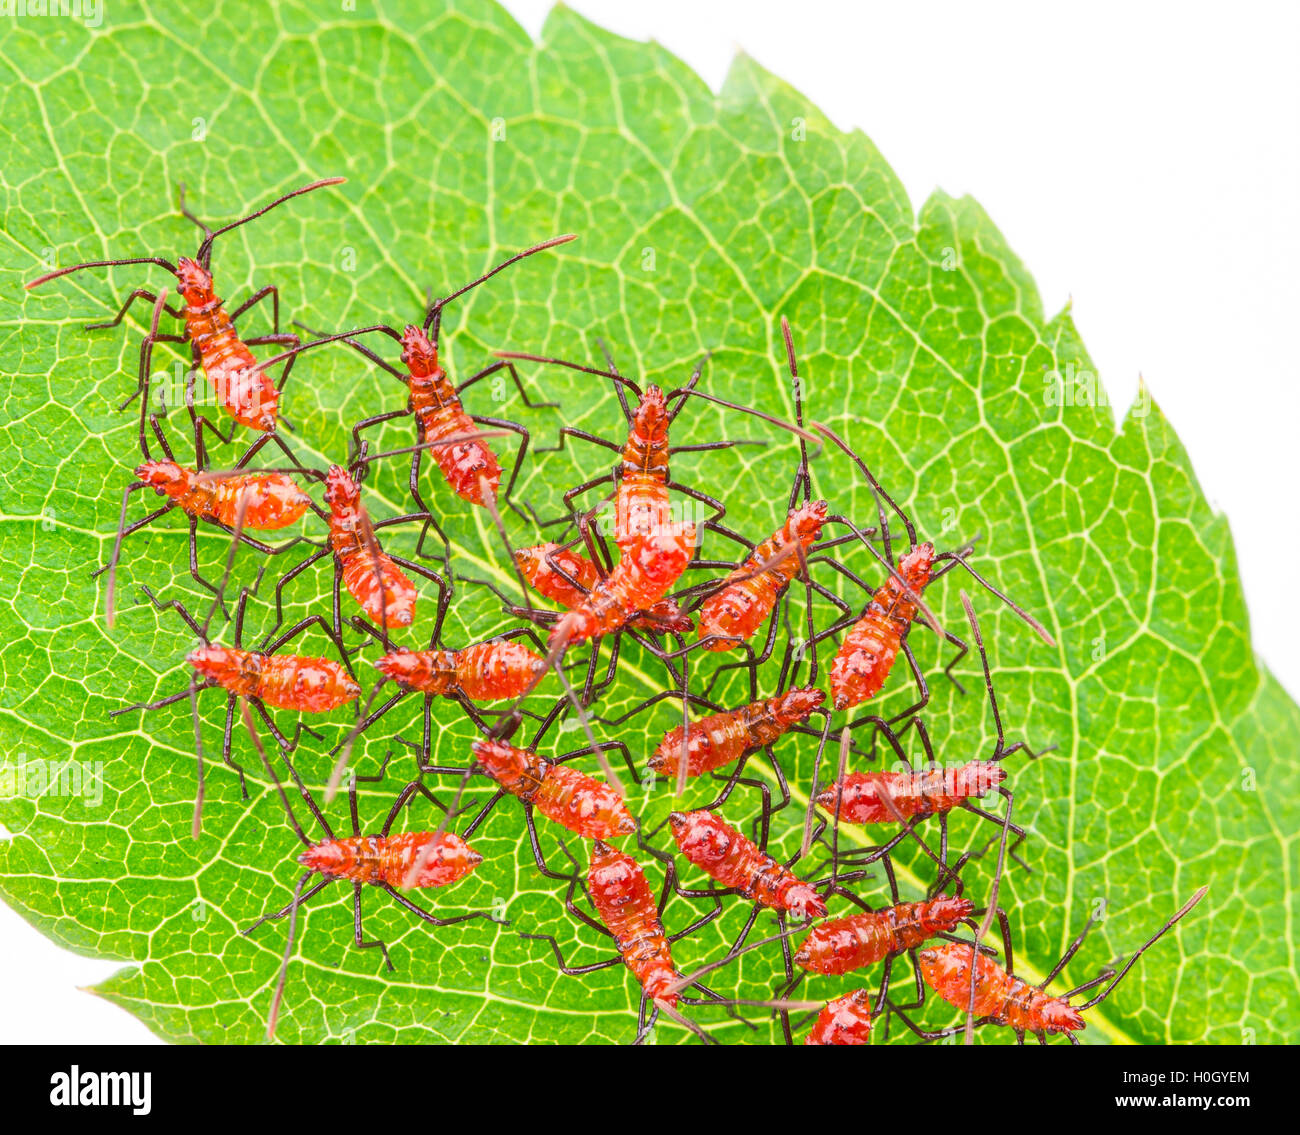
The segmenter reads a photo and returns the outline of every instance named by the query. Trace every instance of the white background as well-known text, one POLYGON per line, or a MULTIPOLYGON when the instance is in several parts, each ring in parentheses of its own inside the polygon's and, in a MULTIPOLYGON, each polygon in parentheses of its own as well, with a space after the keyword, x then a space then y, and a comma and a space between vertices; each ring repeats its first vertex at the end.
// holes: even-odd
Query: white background
MULTIPOLYGON (((1294 494, 1300 477, 1300 377, 1294 336, 1300 304, 1300 70, 1300 6, 1284 4, 1045 4, 749 2, 574 0, 571 7, 619 34, 659 40, 717 88, 739 48, 807 94, 840 129, 861 128, 873 139, 919 206, 935 187, 977 198, 1036 277, 1049 316, 1072 298, 1075 319, 1118 412, 1134 399, 1139 372, 1185 443, 1207 496, 1231 519, 1258 652, 1293 694, 1300 693, 1300 602, 1294 565, 1300 547, 1294 494)), ((154 1038, 133 1017, 74 988, 95 983, 117 967, 60 952, 0 903, 0 1043, 149 1041, 154 1038)), ((535 37, 550 5, 546 0, 507 0, 508 7, 535 37)))

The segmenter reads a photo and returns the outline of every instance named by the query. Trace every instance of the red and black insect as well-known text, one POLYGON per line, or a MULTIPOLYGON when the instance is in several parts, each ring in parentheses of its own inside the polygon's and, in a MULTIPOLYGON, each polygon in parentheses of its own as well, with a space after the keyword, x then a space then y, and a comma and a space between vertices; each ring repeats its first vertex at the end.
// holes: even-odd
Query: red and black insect
POLYGON ((533 751, 516 747, 501 741, 487 739, 473 742, 472 749, 478 765, 502 787, 547 818, 584 838, 606 841, 634 833, 637 827, 620 794, 609 785, 565 764, 552 763, 533 751))
POLYGON ((916 771, 849 773, 842 782, 833 783, 815 796, 816 802, 844 822, 859 824, 897 823, 900 817, 911 820, 944 814, 973 798, 981 797, 1006 779, 1006 771, 993 761, 974 761, 955 767, 928 767, 916 771))
POLYGON ((520 550, 513 549, 503 529, 502 534, 523 590, 522 605, 488 579, 463 578, 467 582, 486 587, 502 600, 508 613, 534 624, 552 627, 550 652, 558 659, 570 643, 555 631, 562 619, 575 619, 574 610, 581 612, 585 629, 601 631, 593 615, 615 629, 576 639, 592 641, 581 691, 573 696, 582 707, 592 705, 615 680, 623 637, 630 636, 638 645, 663 662, 671 674, 680 681, 674 653, 660 643, 664 635, 685 635, 694 625, 671 598, 661 598, 642 611, 627 611, 628 597, 647 583, 635 570, 635 556, 610 572, 575 552, 570 545, 545 544, 520 550), (529 587, 569 607, 566 613, 534 607, 528 595, 529 587), (600 677, 600 645, 609 644, 609 658, 600 677))
POLYGON ((249 464, 273 435, 261 435, 229 470, 195 470, 178 463, 154 413, 148 419, 166 459, 145 462, 134 471, 137 479, 124 490, 118 526, 109 562, 91 574, 92 578, 106 571, 109 575, 105 606, 107 624, 112 627, 116 569, 124 539, 175 509, 185 514, 189 524, 189 571, 196 582, 217 596, 219 589, 200 574, 198 558, 198 529, 201 521, 214 526, 265 555, 280 555, 308 538, 299 535, 278 546, 269 545, 247 535, 246 529, 277 530, 295 522, 310 509, 323 516, 329 515, 306 494, 292 478, 294 474, 315 481, 323 475, 296 462, 288 470, 254 469, 249 464), (167 503, 128 525, 127 516, 131 495, 149 489, 168 498, 167 503))
POLYGON ((675 727, 667 732, 648 760, 649 767, 658 774, 679 775, 682 758, 686 754, 686 776, 692 777, 721 768, 738 760, 757 749, 774 743, 794 726, 806 720, 824 701, 824 692, 814 688, 796 688, 779 695, 734 709, 708 715, 686 726, 675 727))
POLYGON ((807 550, 817 541, 827 514, 826 501, 815 501, 790 510, 785 523, 773 536, 760 543, 745 562, 726 576, 718 590, 709 595, 700 608, 699 632, 702 646, 709 651, 726 651, 739 646, 754 635, 771 613, 781 595, 806 563, 807 550))
MULTIPOLYGON (((157 256, 89 261, 54 270, 26 284, 29 289, 81 269, 136 264, 157 264, 175 276, 185 304, 179 311, 165 304, 165 292, 160 296, 144 288, 134 289, 111 322, 90 325, 90 330, 116 326, 138 298, 156 304, 152 328, 141 345, 137 393, 132 396, 141 398, 140 443, 143 456, 150 457, 145 427, 148 408, 152 352, 155 342, 190 343, 195 361, 213 387, 220 402, 238 424, 261 431, 273 431, 277 428, 279 400, 292 365, 292 357, 287 358, 278 383, 272 381, 249 348, 272 344, 298 347, 299 336, 279 331, 279 294, 274 284, 263 287, 230 313, 216 293, 211 268, 212 249, 215 238, 259 217, 288 200, 323 187, 342 183, 347 179, 337 177, 317 181, 286 194, 239 219, 213 231, 184 207, 184 185, 180 189, 180 213, 203 231, 204 238, 193 258, 181 258, 175 263, 157 256), (239 317, 268 296, 273 302, 272 334, 242 339, 234 327, 239 317), (159 334, 157 324, 161 311, 184 322, 184 334, 159 334)), ((207 419, 194 414, 193 380, 187 386, 186 403, 194 423, 196 453, 200 467, 205 464, 202 429, 205 425, 228 445, 231 440, 207 419)))
MULTIPOLYGON (((598 564, 567 547, 552 542, 514 551, 514 562, 527 581, 539 594, 570 609, 581 604, 605 574, 598 564)), ((693 622, 672 599, 661 599, 645 612, 629 620, 627 626, 657 633, 688 633, 694 626, 693 622)), ((554 613, 519 607, 511 607, 512 613, 541 621, 559 618, 554 613)))
POLYGON ((446 887, 468 876, 483 860, 459 835, 441 830, 392 833, 393 825, 420 786, 418 782, 408 783, 398 795, 377 835, 362 835, 357 805, 356 784, 381 782, 388 766, 387 757, 376 776, 353 776, 348 790, 352 835, 337 837, 284 752, 281 758, 325 838, 311 841, 298 822, 278 776, 263 753, 263 763, 278 792, 290 825, 305 849, 297 859, 307 870, 296 883, 291 901, 278 911, 264 915, 240 933, 247 935, 267 921, 290 916, 289 930, 268 1019, 267 1038, 274 1037, 291 954, 299 905, 338 880, 351 884, 353 893, 354 941, 358 948, 379 948, 388 971, 395 970, 384 942, 363 938, 361 897, 364 886, 380 888, 403 907, 431 925, 441 927, 478 919, 499 921, 486 912, 474 911, 448 917, 437 917, 402 893, 401 889, 446 887), (313 876, 320 874, 320 880, 307 887, 313 876))
POLYGON ((204 757, 197 710, 197 692, 218 687, 228 694, 222 748, 222 761, 238 775, 243 799, 248 800, 244 769, 232 758, 232 733, 237 702, 252 706, 282 751, 288 751, 298 740, 302 724, 292 740, 286 739, 267 712, 267 706, 308 714, 325 713, 355 700, 361 692, 343 645, 327 621, 318 615, 308 616, 278 635, 269 636, 254 650, 245 649, 241 642, 249 589, 241 590, 235 613, 233 647, 210 644, 207 624, 200 625, 179 600, 160 602, 146 586, 141 589, 156 610, 174 610, 201 643, 186 658, 193 675, 186 690, 149 703, 137 703, 109 713, 112 718, 129 712, 156 710, 188 698, 193 704, 198 780, 193 830, 198 838, 205 790, 204 757), (277 653, 287 644, 313 626, 319 626, 337 649, 341 662, 323 658, 277 653))
POLYGON ((232 472, 228 474, 198 472, 170 460, 146 462, 136 468, 135 475, 142 484, 171 499, 172 503, 187 515, 216 522, 232 529, 241 514, 243 527, 260 530, 276 530, 286 527, 301 518, 310 507, 311 499, 287 474, 273 471, 232 472))
POLYGON ((377 669, 404 689, 445 696, 458 692, 475 701, 503 700, 517 697, 533 684, 537 670, 544 665, 544 659, 516 640, 492 640, 455 651, 441 650, 410 651, 403 649, 389 654, 375 662, 377 669))
POLYGON ((689 813, 672 812, 669 819, 674 839, 684 856, 718 882, 767 907, 792 913, 801 920, 825 916, 827 912, 825 901, 810 885, 804 882, 715 814, 702 810, 689 813))
POLYGON ((340 466, 332 466, 326 476, 325 500, 328 507, 329 546, 313 552, 278 579, 275 591, 278 620, 283 618, 283 591, 293 580, 326 556, 334 557, 333 616, 337 633, 342 631, 341 591, 345 587, 371 622, 386 633, 388 628, 409 626, 414 618, 418 592, 406 573, 417 575, 433 583, 438 592, 434 637, 439 635, 453 589, 439 574, 408 559, 383 551, 377 534, 386 528, 427 519, 423 513, 405 514, 374 522, 362 501, 359 477, 340 466))
POLYGON ((413 621, 418 591, 390 557, 380 549, 367 513, 362 506, 360 488, 344 468, 336 465, 329 469, 326 480, 325 499, 330 511, 329 540, 343 584, 371 621, 380 626, 409 626, 413 621))
POLYGON ((637 543, 673 520, 669 494, 669 418, 663 390, 651 384, 646 390, 629 425, 628 440, 621 453, 615 501, 614 541, 625 554, 637 543))
MULTIPOLYGON (((573 873, 551 869, 544 857, 534 811, 586 838, 614 839, 637 830, 635 823, 613 786, 569 768, 569 764, 587 757, 605 761, 605 754, 618 753, 634 781, 637 771, 627 744, 616 740, 600 742, 544 759, 536 751, 568 702, 562 696, 544 719, 525 748, 508 744, 505 739, 517 726, 523 715, 513 715, 494 730, 495 735, 474 744, 477 766, 470 765, 470 771, 480 771, 495 780, 500 789, 479 809, 463 830, 467 839, 473 836, 507 795, 520 799, 535 866, 545 878, 572 882, 573 873)), ((428 757, 429 748, 427 736, 419 766, 420 774, 446 775, 463 784, 467 769, 459 766, 431 764, 428 757)))
MULTIPOLYGON (((429 304, 422 325, 407 324, 402 333, 383 323, 332 334, 310 331, 319 338, 300 347, 298 353, 325 343, 343 341, 404 384, 409 394, 406 409, 383 412, 361 420, 351 429, 356 452, 362 453, 362 432, 393 419, 413 415, 417 426, 417 445, 411 448, 409 487, 412 498, 444 543, 446 560, 450 558, 450 542, 420 492, 419 477, 424 450, 429 448, 447 486, 468 503, 480 506, 497 497, 502 472, 497 456, 478 436, 483 425, 518 434, 521 442, 503 496, 514 507, 510 496, 530 443, 529 429, 515 421, 467 413, 461 399, 468 388, 501 371, 507 373, 529 409, 552 407, 556 404, 531 402, 512 363, 498 360, 456 386, 439 360, 439 336, 443 311, 448 304, 522 259, 577 238, 569 234, 547 240, 506 259, 467 285, 429 304), (401 367, 393 365, 358 340, 371 333, 385 334, 401 346, 401 367)), ((393 454, 379 453, 359 459, 363 465, 393 454)))
POLYGON ((673 454, 727 449, 743 442, 724 440, 670 447, 668 431, 702 376, 703 359, 695 369, 684 388, 666 394, 657 386, 642 387, 622 376, 607 355, 607 371, 555 358, 511 351, 497 351, 500 360, 521 360, 556 365, 612 381, 628 430, 625 442, 614 441, 569 425, 560 427, 560 448, 569 437, 613 451, 619 458, 611 471, 566 490, 563 495, 566 516, 542 524, 543 528, 559 524, 575 526, 586 544, 589 556, 596 562, 612 563, 609 554, 594 523, 605 502, 585 511, 574 504, 577 498, 604 485, 612 485, 615 504, 614 540, 626 554, 626 545, 634 544, 657 527, 670 524, 674 518, 669 499, 670 490, 710 508, 713 513, 698 526, 738 539, 719 524, 727 511, 721 501, 699 490, 671 479, 668 468, 673 454), (633 410, 626 392, 631 391, 639 401, 633 410))
POLYGON ((632 857, 598 840, 593 843, 587 882, 591 899, 602 921, 612 934, 623 961, 649 997, 657 1003, 676 1008, 678 997, 671 988, 680 977, 672 958, 669 942, 660 919, 656 902, 642 869, 632 857))
MULTIPOLYGON (((642 990, 640 1025, 634 1044, 645 1041, 661 1009, 687 1027, 700 1031, 677 1012, 682 981, 672 956, 672 945, 717 918, 724 910, 720 902, 681 931, 670 934, 663 928, 663 910, 674 889, 675 869, 671 856, 646 848, 665 864, 665 883, 657 902, 643 871, 636 860, 598 840, 592 843, 586 890, 600 921, 588 916, 572 900, 581 880, 576 864, 565 899, 566 910, 583 923, 614 938, 618 953, 615 957, 587 965, 569 966, 554 936, 520 932, 523 938, 547 941, 563 974, 580 976, 623 964, 632 972, 642 990)), ((700 988, 707 1002, 720 1003, 721 998, 699 983, 686 982, 700 988)))
POLYGON ((969 900, 941 895, 936 898, 914 903, 905 903, 876 911, 859 913, 825 922, 812 929, 794 954, 794 963, 805 971, 828 975, 843 975, 883 960, 890 955, 902 953, 940 934, 950 932, 974 913, 974 906, 969 900))
MULTIPOLYGON (((1073 1044, 1079 1043, 1073 1034, 1087 1026, 1081 1014, 1107 998, 1141 955, 1199 903, 1209 889, 1203 886, 1150 938, 1128 960, 1118 972, 1108 967, 1098 976, 1057 997, 1044 992, 1079 949, 1093 923, 1091 919, 1044 980, 1036 987, 1013 975, 1011 947, 1005 921, 1003 925, 1004 966, 962 941, 922 950, 918 956, 920 971, 925 983, 944 1000, 974 1017, 974 1026, 999 1025, 1014 1029, 1019 1043, 1030 1032, 1043 1044, 1049 1034, 1065 1034, 1073 1044), (1081 1005, 1070 1005, 1070 998, 1108 982, 1104 990, 1081 1005)), ((893 1005, 891 1009, 918 1035, 929 1041, 959 1032, 962 1025, 935 1032, 922 1031, 893 1005)))

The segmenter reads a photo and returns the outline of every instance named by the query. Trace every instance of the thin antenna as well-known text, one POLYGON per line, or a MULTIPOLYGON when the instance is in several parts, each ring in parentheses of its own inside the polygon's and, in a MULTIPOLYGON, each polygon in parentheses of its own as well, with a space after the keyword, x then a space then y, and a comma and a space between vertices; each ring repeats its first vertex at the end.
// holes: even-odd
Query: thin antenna
POLYGON ((1132 967, 1143 953, 1153 945, 1204 898, 1209 889, 1207 885, 1200 888, 1162 927, 1158 932, 1144 943, 1133 955, 1105 989, 1099 994, 1084 1004, 1075 1008, 1081 1012, 1094 1006, 1108 996, 1109 994, 1132 967))
POLYGON ((291 199, 323 187, 344 183, 347 179, 343 177, 333 177, 311 183, 285 194, 259 209, 210 233, 200 246, 195 259, 206 264, 205 256, 207 256, 216 237, 230 231, 259 217, 283 203, 291 199))
MULTIPOLYGON (((444 307, 457 298, 486 281, 507 267, 540 251, 561 245, 577 239, 577 234, 564 234, 524 250, 503 261, 473 281, 447 296, 429 304, 423 328, 427 332, 444 307)), ((437 345, 435 332, 433 344, 437 345)))
POLYGON ((294 889, 294 893, 290 908, 290 918, 287 937, 267 1024, 266 1038, 269 1042, 274 1038, 287 978, 287 967, 291 956, 302 892, 303 888, 315 872, 309 871, 300 877, 294 889))
POLYGON ((153 264, 161 266, 174 275, 178 272, 176 265, 164 258, 154 256, 89 261, 51 271, 23 285, 26 290, 31 290, 49 281, 86 268, 119 266, 137 264, 153 264))

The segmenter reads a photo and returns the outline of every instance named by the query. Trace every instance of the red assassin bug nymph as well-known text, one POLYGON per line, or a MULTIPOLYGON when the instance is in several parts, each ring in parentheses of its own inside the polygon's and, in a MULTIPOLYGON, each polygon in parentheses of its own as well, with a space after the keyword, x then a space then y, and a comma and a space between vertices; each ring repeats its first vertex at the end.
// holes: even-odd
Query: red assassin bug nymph
POLYGON ((283 591, 288 584, 322 558, 334 556, 333 615, 336 632, 342 633, 341 589, 346 588, 371 622, 383 629, 412 624, 418 593, 405 573, 409 572, 433 582, 439 594, 434 635, 440 630, 453 590, 440 575, 410 560, 383 551, 378 540, 378 531, 401 524, 427 519, 423 513, 408 514, 373 522, 362 500, 359 478, 340 466, 332 466, 326 477, 326 501, 329 511, 329 546, 313 552, 278 579, 275 589, 277 619, 283 619, 283 591))
POLYGON ((663 856, 666 866, 665 885, 657 902, 637 860, 597 840, 592 843, 587 890, 600 921, 591 918, 573 903, 573 894, 580 881, 576 866, 565 902, 566 909, 581 921, 614 938, 618 953, 614 958, 582 966, 568 966, 553 935, 521 933, 521 937, 548 942, 561 972, 574 977, 624 964, 631 971, 642 989, 641 1025, 634 1043, 639 1044, 646 1039, 660 1010, 707 1040, 708 1036, 676 1011, 682 986, 694 984, 712 1001, 720 1000, 709 989, 677 974, 670 946, 722 914, 722 904, 715 899, 716 907, 673 935, 664 931, 662 910, 674 890, 675 872, 671 856, 663 856), (647 1002, 653 1007, 647 1017, 647 1002))
POLYGON ((234 646, 226 647, 209 644, 206 624, 201 626, 178 600, 161 603, 146 586, 141 589, 156 610, 174 610, 194 634, 199 644, 186 658, 194 674, 186 690, 149 703, 138 703, 109 712, 112 718, 133 711, 154 711, 187 698, 191 699, 198 767, 198 780, 193 823, 193 836, 198 839, 205 791, 204 757, 197 708, 197 691, 218 687, 228 694, 222 749, 223 762, 238 774, 243 799, 248 799, 244 770, 231 757, 233 723, 236 704, 242 700, 253 707, 283 752, 297 742, 285 739, 268 714, 265 706, 312 714, 326 712, 355 700, 361 692, 351 669, 346 650, 327 622, 319 615, 308 616, 279 635, 267 638, 257 650, 246 650, 241 643, 249 589, 241 590, 235 616, 234 646), (334 643, 343 664, 327 659, 277 653, 279 649, 312 626, 317 624, 334 643))
MULTIPOLYGON (((196 582, 219 597, 219 589, 203 577, 199 570, 198 533, 200 521, 214 525, 242 543, 267 555, 280 555, 308 538, 299 535, 276 547, 250 537, 245 529, 277 530, 298 520, 309 508, 323 516, 329 515, 292 480, 291 472, 316 481, 323 475, 300 464, 296 460, 290 470, 253 469, 248 464, 274 435, 262 434, 229 470, 196 470, 178 463, 154 413, 148 419, 166 459, 146 461, 135 469, 136 480, 125 488, 110 562, 92 573, 92 577, 108 572, 104 614, 109 629, 113 625, 116 570, 124 539, 172 511, 185 513, 189 526, 189 572, 196 582), (131 495, 148 488, 167 498, 167 503, 127 525, 131 495)), ((289 448, 277 437, 280 447, 288 454, 289 448)))
POLYGON ((440 919, 401 893, 399 887, 438 888, 450 885, 470 874, 483 858, 456 834, 440 830, 390 834, 393 824, 414 793, 422 787, 417 781, 404 786, 377 835, 362 836, 355 789, 358 782, 381 783, 388 764, 387 757, 376 776, 353 776, 348 789, 352 836, 337 838, 289 760, 288 752, 281 756, 302 797, 325 837, 313 842, 299 825, 284 789, 270 762, 261 753, 263 763, 275 786, 294 832, 305 848, 297 859, 307 870, 296 883, 291 902, 280 910, 264 915, 240 933, 247 935, 268 920, 290 916, 290 924, 267 1025, 267 1040, 274 1037, 300 905, 335 881, 349 882, 353 889, 354 941, 358 948, 379 948, 389 971, 395 969, 383 941, 364 939, 362 932, 361 893, 366 884, 383 890, 400 905, 433 926, 446 926, 481 918, 499 921, 481 910, 440 919), (313 874, 322 878, 304 891, 313 874), (419 863, 418 875, 411 877, 411 865, 419 863))
MULTIPOLYGON (((139 264, 158 264, 176 277, 185 306, 179 310, 162 305, 168 314, 185 322, 184 335, 158 334, 156 310, 152 330, 141 345, 137 395, 141 399, 140 440, 142 455, 149 457, 145 426, 149 400, 149 379, 153 345, 158 342, 190 343, 196 362, 214 388, 221 403, 238 424, 261 431, 275 432, 281 391, 291 369, 292 357, 287 360, 278 384, 272 382, 249 348, 269 344, 299 346, 299 336, 279 331, 279 292, 273 284, 262 288, 230 313, 216 294, 211 269, 212 247, 216 237, 259 217, 288 200, 323 187, 340 184, 347 179, 337 177, 317 181, 286 194, 243 217, 213 231, 186 209, 181 186, 180 213, 203 230, 204 238, 193 258, 180 257, 176 263, 154 256, 89 261, 51 271, 25 285, 29 290, 61 276, 87 268, 139 264), (268 295, 273 301, 273 333, 245 340, 235 331, 235 320, 268 295)), ((116 326, 138 298, 157 304, 160 297, 145 288, 134 289, 111 321, 89 326, 90 330, 116 326)), ((204 417, 194 417, 195 445, 199 465, 203 466, 202 426, 206 426, 227 444, 230 440, 204 417)), ((193 382, 187 386, 187 405, 193 417, 193 382)))
MULTIPOLYGON (((1154 944, 1201 901, 1209 888, 1203 886, 1170 919, 1129 958, 1118 972, 1108 966, 1099 976, 1057 997, 1044 991, 1073 957, 1082 944, 1093 923, 1091 919, 1044 980, 1036 987, 1013 975, 1010 943, 1004 933, 1005 967, 961 941, 920 951, 919 957, 920 971, 927 985, 950 1004, 973 1015, 975 1028, 991 1024, 1013 1028, 1019 1042, 1030 1032, 1043 1044, 1049 1034, 1065 1034, 1072 1044, 1079 1044, 1073 1033, 1087 1026, 1081 1014, 1107 998, 1144 952, 1154 944), (1108 982, 1104 990, 1080 1006, 1069 1005, 1069 998, 1108 982), (972 974, 972 957, 976 958, 972 974)), ((924 1032, 891 1004, 891 1008, 916 1034, 929 1041, 958 1032, 961 1026, 934 1032, 924 1032)))
MULTIPOLYGON (((429 304, 422 326, 408 324, 401 333, 383 323, 327 335, 304 327, 318 338, 297 348, 296 354, 326 343, 342 341, 403 383, 409 392, 406 409, 383 412, 361 420, 352 428, 353 446, 362 453, 361 432, 399 417, 414 416, 418 428, 417 446, 412 447, 409 487, 412 498, 445 544, 444 561, 450 557, 450 542, 420 492, 419 477, 424 449, 429 448, 450 490, 471 504, 482 505, 488 495, 495 501, 502 472, 494 451, 473 436, 482 424, 518 434, 522 440, 503 495, 508 503, 516 479, 531 440, 528 429, 515 421, 466 413, 461 398, 469 387, 505 369, 529 409, 555 405, 530 401, 512 364, 500 360, 455 385, 439 360, 439 335, 444 307, 509 266, 536 253, 577 239, 569 233, 535 245, 506 259, 470 283, 429 304), (387 335, 402 347, 402 367, 394 366, 357 339, 375 332, 387 335)), ((362 465, 392 454, 380 453, 358 459, 362 465)))

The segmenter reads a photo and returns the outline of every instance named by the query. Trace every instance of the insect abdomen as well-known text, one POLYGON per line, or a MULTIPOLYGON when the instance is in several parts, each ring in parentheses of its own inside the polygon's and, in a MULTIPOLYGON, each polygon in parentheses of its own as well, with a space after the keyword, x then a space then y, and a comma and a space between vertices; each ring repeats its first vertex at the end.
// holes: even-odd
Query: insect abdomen
POLYGON ((534 807, 544 816, 585 838, 604 840, 630 834, 636 830, 636 824, 619 794, 610 786, 565 765, 548 764, 540 786, 533 799, 534 807))
POLYGON ((516 564, 531 586, 544 597, 567 607, 572 607, 584 601, 587 592, 597 583, 599 576, 596 565, 587 558, 553 543, 548 543, 514 552, 516 564), (578 588, 552 566, 551 560, 557 564, 586 590, 578 588))
POLYGON ((921 951, 918 955, 922 976, 926 983, 948 1003, 963 1010, 969 1007, 977 1017, 989 1017, 999 1023, 1021 1031, 1060 1033, 1083 1029, 1086 1025, 1079 1011, 1067 1003, 1009 974, 991 958, 983 954, 975 955, 972 947, 964 943, 949 943, 942 946, 921 951), (971 956, 975 956, 974 998, 971 997, 971 956))
POLYGON ((611 932, 621 956, 648 996, 673 1006, 677 1005, 677 994, 670 989, 678 979, 667 938, 660 920, 654 896, 640 867, 632 858, 597 840, 592 847, 588 884, 593 904, 605 925, 611 932))
POLYGON ((834 813, 838 802, 840 820, 859 824, 896 822, 899 815, 905 818, 922 817, 948 812, 965 800, 982 795, 1005 779, 1006 772, 995 762, 976 761, 951 769, 936 768, 910 772, 851 773, 844 778, 841 795, 839 783, 830 785, 815 797, 819 805, 834 813))
MULTIPOLYGON (((449 486, 463 499, 472 504, 483 505, 488 498, 495 501, 501 474, 500 465, 493 451, 479 440, 463 440, 454 443, 434 446, 430 451, 449 486)), ((421 416, 420 421, 426 441, 441 441, 478 432, 478 427, 457 402, 421 416)))
POLYGON ((778 597, 801 568, 800 546, 806 549, 816 542, 826 518, 827 506, 824 501, 817 501, 790 511, 783 527, 771 537, 761 543, 744 563, 725 578, 723 587, 706 601, 700 610, 700 637, 723 636, 738 641, 722 641, 708 644, 705 648, 711 651, 724 651, 736 648, 753 635, 770 613, 778 597))
POLYGON ((827 922, 811 930, 794 956, 794 962, 806 970, 828 975, 841 975, 880 961, 889 955, 913 948, 939 933, 950 931, 963 919, 971 915, 974 909, 969 900, 940 896, 934 900, 901 904, 878 911, 853 915, 827 922))
POLYGON ((864 1045, 869 1043, 871 1026, 871 990, 857 989, 844 996, 831 1001, 822 1009, 805 1040, 805 1045, 864 1045))
POLYGON ((474 645, 454 654, 454 667, 457 684, 471 700, 497 700, 516 697, 528 690, 535 680, 536 673, 544 664, 544 659, 528 648, 515 640, 498 640, 474 645))
POLYGON ((774 909, 790 911, 801 918, 824 917, 827 912, 826 904, 817 893, 721 818, 707 811, 671 813, 669 818, 675 841, 685 857, 723 885, 736 889, 745 896, 774 909))
POLYGON ((342 666, 330 660, 290 655, 263 656, 261 679, 257 696, 269 705, 308 712, 325 712, 351 701, 359 695, 360 687, 342 666))
POLYGON ((339 555, 345 588, 355 599, 369 619, 377 625, 408 626, 412 623, 418 591, 385 552, 374 553, 363 544, 339 555))

